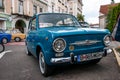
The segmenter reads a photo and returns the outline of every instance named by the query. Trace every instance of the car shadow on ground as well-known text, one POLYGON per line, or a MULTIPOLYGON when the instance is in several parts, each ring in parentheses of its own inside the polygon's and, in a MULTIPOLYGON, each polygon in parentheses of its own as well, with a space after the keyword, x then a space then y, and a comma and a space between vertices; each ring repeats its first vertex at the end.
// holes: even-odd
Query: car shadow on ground
POLYGON ((98 69, 101 70, 99 69, 103 70, 102 66, 98 63, 99 64, 93 64, 87 63, 89 64, 86 63, 84 64, 74 64, 61 66, 57 66, 55 67, 51 76, 53 76, 61 74, 68 74, 66 73, 71 74, 82 73, 83 71, 83 73, 91 71, 93 72, 97 70, 96 69, 100 68, 98 69))
MULTIPOLYGON (((60 75, 65 75, 74 74, 78 74, 90 72, 95 72, 98 68, 99 71, 103 71, 107 69, 106 68, 98 63, 98 64, 85 63, 83 64, 76 64, 62 65, 52 67, 52 71, 50 75, 47 77, 54 77, 60 75)), ((39 62, 38 61, 35 57, 31 55, 30 57, 32 60, 32 62, 35 62, 34 65, 38 65, 37 71, 39 67, 39 62)))

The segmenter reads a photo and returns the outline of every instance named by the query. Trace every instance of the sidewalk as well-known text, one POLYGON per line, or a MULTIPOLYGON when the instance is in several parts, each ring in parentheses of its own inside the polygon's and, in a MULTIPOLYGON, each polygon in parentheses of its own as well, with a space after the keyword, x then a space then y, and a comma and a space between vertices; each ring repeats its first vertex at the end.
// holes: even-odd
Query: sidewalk
POLYGON ((110 46, 111 47, 113 48, 113 52, 115 55, 119 66, 120 68, 120 42, 114 41, 113 41, 110 46), (115 50, 118 49, 119 49, 119 51, 115 50))

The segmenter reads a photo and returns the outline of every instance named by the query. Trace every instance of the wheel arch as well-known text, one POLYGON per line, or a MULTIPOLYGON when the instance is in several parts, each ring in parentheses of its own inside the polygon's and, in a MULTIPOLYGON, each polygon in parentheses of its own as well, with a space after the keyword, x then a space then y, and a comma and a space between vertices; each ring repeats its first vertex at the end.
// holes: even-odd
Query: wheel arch
POLYGON ((0 42, 2 43, 2 40, 5 39, 7 40, 7 43, 9 39, 5 36, 1 38, 0 42))
POLYGON ((44 55, 44 49, 41 44, 38 44, 36 47, 36 56, 38 60, 39 58, 39 54, 42 49, 43 53, 44 55))
POLYGON ((36 48, 36 56, 39 61, 39 52, 42 50, 40 45, 37 45, 36 48))
POLYGON ((38 44, 36 47, 36 57, 39 61, 39 55, 40 51, 42 51, 45 59, 45 62, 48 64, 50 64, 49 60, 50 62, 50 57, 46 48, 43 48, 45 47, 41 45, 43 44, 38 44))

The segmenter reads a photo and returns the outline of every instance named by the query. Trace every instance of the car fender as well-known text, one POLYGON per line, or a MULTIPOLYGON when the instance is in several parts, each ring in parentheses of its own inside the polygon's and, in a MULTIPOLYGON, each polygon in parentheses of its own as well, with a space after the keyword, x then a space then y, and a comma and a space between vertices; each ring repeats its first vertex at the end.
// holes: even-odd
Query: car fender
POLYGON ((5 38, 8 40, 9 43, 11 39, 11 37, 6 35, 2 37, 1 36, 1 41, 4 37, 5 38))
POLYGON ((36 57, 39 58, 39 51, 37 50, 39 46, 40 50, 42 50, 45 56, 45 50, 41 43, 39 42, 36 46, 36 57))
POLYGON ((51 56, 52 52, 51 54, 50 51, 45 49, 43 45, 40 43, 39 42, 36 46, 36 56, 38 60, 39 58, 39 52, 41 52, 37 50, 38 46, 43 52, 45 60, 48 65, 50 64, 50 60, 52 55, 51 56))

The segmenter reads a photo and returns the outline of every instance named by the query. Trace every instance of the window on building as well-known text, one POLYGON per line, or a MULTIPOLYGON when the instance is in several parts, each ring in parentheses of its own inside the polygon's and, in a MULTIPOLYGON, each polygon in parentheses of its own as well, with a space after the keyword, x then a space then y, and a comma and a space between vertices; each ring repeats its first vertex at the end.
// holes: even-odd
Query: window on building
POLYGON ((0 12, 4 12, 4 6, 3 1, 5 0, 0 0, 0 12))
POLYGON ((52 5, 52 12, 54 12, 54 5, 52 5))
POLYGON ((33 8, 33 14, 37 14, 37 6, 34 5, 33 8))
POLYGON ((44 12, 43 11, 43 8, 40 8, 40 13, 44 12))
POLYGON ((61 4, 61 0, 57 0, 60 2, 61 4))
POLYGON ((62 0, 62 5, 66 4, 65 3, 65 2, 66 1, 62 0))
POLYGON ((65 0, 65 7, 67 7, 67 0, 65 0))
POLYGON ((72 8, 69 9, 72 10, 72 8))
POLYGON ((0 8, 1 8, 5 7, 3 5, 3 0, 0 0, 0 8))
POLYGON ((18 10, 20 14, 23 14, 23 1, 19 0, 19 9, 18 10))

